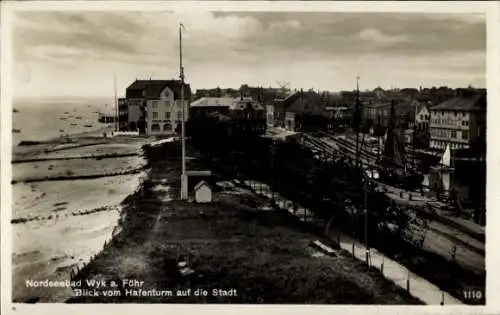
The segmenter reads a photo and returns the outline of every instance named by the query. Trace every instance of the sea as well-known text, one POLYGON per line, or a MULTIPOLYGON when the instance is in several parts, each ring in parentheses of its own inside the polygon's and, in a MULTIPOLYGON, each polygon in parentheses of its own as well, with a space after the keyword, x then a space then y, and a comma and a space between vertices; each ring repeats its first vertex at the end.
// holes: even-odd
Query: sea
POLYGON ((102 97, 68 98, 56 97, 48 98, 18 98, 13 100, 13 112, 12 129, 19 132, 12 132, 13 138, 13 145, 17 145, 22 141, 29 141, 46 140, 59 137, 63 135, 68 135, 91 131, 95 131, 107 126, 98 122, 98 113, 110 114, 114 113, 114 103, 113 98, 102 97))
MULTIPOLYGON (((75 268, 80 268, 103 249, 103 244, 112 238, 118 227, 121 214, 121 203, 126 197, 134 192, 140 184, 140 177, 144 174, 97 178, 90 180, 52 181, 29 183, 19 183, 12 186, 12 218, 17 220, 12 222, 12 294, 14 302, 63 302, 74 295, 70 287, 48 288, 29 287, 25 281, 66 280, 75 268)), ((113 98, 40 98, 38 99, 16 99, 13 103, 13 116, 12 129, 18 129, 19 133, 13 133, 13 147, 23 141, 46 140, 66 135, 96 131, 107 126, 98 122, 98 112, 109 114, 114 113, 113 98), (88 128, 83 125, 93 125, 88 128)), ((12 164, 13 174, 22 167, 39 171, 49 163, 56 169, 66 167, 64 162, 54 161, 12 164)), ((70 161, 78 164, 80 169, 88 168, 92 172, 95 168, 92 160, 70 161)), ((121 160, 107 159, 107 167, 121 167, 121 160)), ((132 157, 134 164, 140 165, 144 162, 143 157, 132 157)))

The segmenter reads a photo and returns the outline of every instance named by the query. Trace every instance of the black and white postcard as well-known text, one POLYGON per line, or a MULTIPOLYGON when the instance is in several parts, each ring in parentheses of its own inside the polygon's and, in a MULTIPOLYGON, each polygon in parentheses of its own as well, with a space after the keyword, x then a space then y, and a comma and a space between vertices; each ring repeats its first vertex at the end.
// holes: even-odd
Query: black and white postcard
POLYGON ((494 313, 500 309, 495 298, 500 289, 496 268, 499 264, 495 189, 498 155, 497 104, 499 100, 499 2, 370 2, 137 1, 9 1, 2 3, 1 110, 2 314, 25 314, 139 312, 202 312, 201 303, 226 311, 252 312, 308 312, 307 305, 317 305, 322 312, 378 312, 376 306, 391 306, 387 312, 421 314, 423 304, 425 313, 451 313, 459 308, 469 313, 494 313))

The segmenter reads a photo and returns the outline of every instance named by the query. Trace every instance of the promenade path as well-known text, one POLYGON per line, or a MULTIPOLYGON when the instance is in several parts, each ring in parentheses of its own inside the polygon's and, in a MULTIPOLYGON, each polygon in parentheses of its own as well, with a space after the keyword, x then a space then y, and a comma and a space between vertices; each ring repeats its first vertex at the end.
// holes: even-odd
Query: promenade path
MULTIPOLYGON (((485 231, 484 227, 471 221, 455 216, 449 214, 442 210, 440 210, 448 204, 439 201, 432 197, 422 196, 419 192, 413 191, 409 191, 375 181, 379 189, 383 189, 387 190, 386 195, 398 203, 415 206, 423 206, 428 205, 432 207, 437 215, 446 221, 448 225, 452 226, 464 233, 479 239, 484 240, 485 231), (412 200, 409 200, 409 194, 412 194, 412 200), (403 193, 403 197, 401 197, 400 193, 403 193)), ((362 165, 367 166, 373 166, 378 167, 374 160, 368 160, 365 155, 361 155, 360 158, 362 165)), ((316 140, 329 145, 333 149, 335 145, 338 145, 334 138, 324 138, 316 140)), ((354 150, 349 151, 351 153, 351 158, 354 158, 354 150)), ((374 153, 373 155, 374 159, 376 156, 374 153)))
MULTIPOLYGON (((434 305, 463 305, 463 303, 446 292, 443 291, 428 281, 411 272, 405 267, 385 256, 381 253, 374 249, 370 249, 369 261, 371 266, 379 270, 383 273, 384 277, 390 280, 403 289, 408 290, 411 295, 422 300, 425 304, 434 305)), ((341 248, 346 251, 351 253, 355 258, 362 261, 366 261, 366 249, 364 245, 356 242, 351 238, 345 235, 339 234, 336 232, 330 232, 329 236, 333 239, 339 239, 341 248), (353 250, 353 243, 354 245, 354 253, 353 250)), ((248 187, 253 187, 254 192, 268 198, 273 198, 269 190, 268 185, 262 183, 246 181, 244 182, 234 180, 236 184, 242 184, 248 187)), ((277 206, 290 212, 293 213, 292 202, 282 197, 275 193, 274 196, 277 206)), ((299 206, 295 214, 301 221, 308 221, 312 218, 312 214, 306 209, 299 206)))

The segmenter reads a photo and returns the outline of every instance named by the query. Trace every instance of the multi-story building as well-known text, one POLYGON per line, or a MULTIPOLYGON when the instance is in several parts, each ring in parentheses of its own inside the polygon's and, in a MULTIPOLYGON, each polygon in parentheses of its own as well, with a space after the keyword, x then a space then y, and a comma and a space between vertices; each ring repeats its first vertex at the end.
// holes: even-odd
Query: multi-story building
POLYGON ((422 105, 415 108, 415 129, 419 131, 425 131, 425 132, 429 130, 430 117, 430 113, 428 108, 424 105, 422 105))
MULTIPOLYGON (((363 124, 369 127, 374 126, 381 126, 388 127, 390 123, 391 102, 382 102, 380 103, 366 103, 361 106, 361 119, 363 124)), ((398 102, 394 100, 395 117, 396 121, 395 122, 397 126, 404 128, 412 127, 412 125, 415 119, 415 110, 420 104, 418 101, 411 99, 398 102)))
POLYGON ((443 149, 449 144, 451 149, 466 149, 471 147, 471 144, 480 138, 485 138, 486 124, 486 96, 482 95, 462 96, 460 95, 447 100, 442 103, 430 108, 430 148, 443 149))
POLYGON ((176 132, 182 121, 182 108, 184 108, 184 116, 185 122, 189 116, 188 106, 191 98, 191 91, 188 83, 184 85, 184 104, 181 103, 181 82, 177 80, 135 80, 127 89, 126 93, 129 111, 130 130, 134 123, 141 132, 142 126, 146 134, 153 135, 167 134, 176 132))
POLYGON ((119 119, 119 130, 122 131, 128 131, 129 126, 128 117, 128 107, 126 98, 120 98, 118 99, 119 119))
POLYGON ((386 102, 382 103, 366 103, 360 106, 360 116, 362 124, 372 126, 379 126, 377 125, 385 126, 389 126, 391 104, 386 102))

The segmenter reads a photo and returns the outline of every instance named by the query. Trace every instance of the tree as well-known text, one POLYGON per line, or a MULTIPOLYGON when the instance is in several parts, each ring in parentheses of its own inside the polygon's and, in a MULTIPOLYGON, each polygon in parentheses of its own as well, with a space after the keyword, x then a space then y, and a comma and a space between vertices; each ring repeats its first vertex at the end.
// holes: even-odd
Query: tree
POLYGON ((424 131, 417 131, 415 135, 415 140, 414 138, 415 144, 415 148, 420 149, 426 149, 429 147, 430 143, 430 135, 428 132, 424 131))

